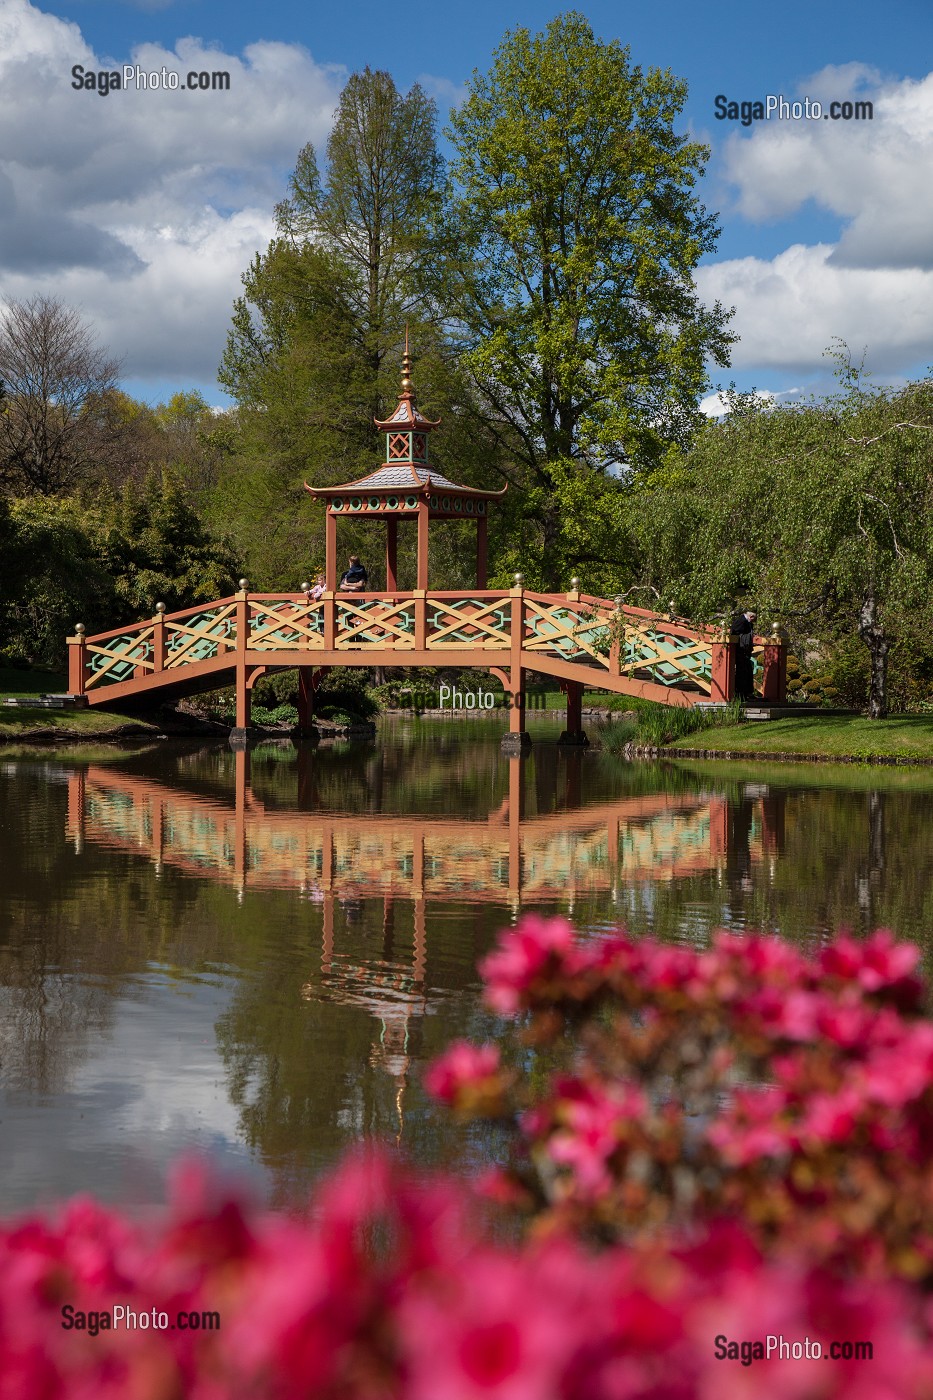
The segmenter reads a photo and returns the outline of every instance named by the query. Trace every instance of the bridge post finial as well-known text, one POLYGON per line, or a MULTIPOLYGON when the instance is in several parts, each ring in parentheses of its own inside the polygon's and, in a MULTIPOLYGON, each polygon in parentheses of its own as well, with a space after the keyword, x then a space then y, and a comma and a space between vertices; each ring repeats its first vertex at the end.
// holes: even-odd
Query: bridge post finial
POLYGON ((86 659, 86 651, 85 626, 82 622, 75 625, 73 637, 68 639, 68 649, 69 693, 75 695, 85 695, 86 659))
POLYGON ((164 670, 166 650, 165 643, 165 619, 166 607, 163 602, 158 602, 155 606, 155 613, 152 643, 152 657, 154 674, 164 670))

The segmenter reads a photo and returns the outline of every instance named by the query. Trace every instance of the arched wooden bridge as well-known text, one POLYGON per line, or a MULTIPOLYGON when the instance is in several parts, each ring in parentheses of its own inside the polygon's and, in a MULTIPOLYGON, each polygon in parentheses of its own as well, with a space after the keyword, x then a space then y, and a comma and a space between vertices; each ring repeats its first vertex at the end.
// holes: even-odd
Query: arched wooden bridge
MULTIPOLYGON (((309 593, 252 593, 243 585, 237 594, 170 614, 159 608, 153 617, 89 637, 80 626, 69 640, 69 691, 93 705, 120 709, 169 700, 231 684, 237 688, 237 729, 249 727, 251 691, 256 679, 270 672, 298 668, 300 683, 299 721, 303 728, 312 722, 314 685, 327 668, 339 666, 486 668, 510 693, 510 732, 521 737, 525 728, 525 672, 552 677, 568 696, 567 735, 582 735, 580 709, 584 687, 646 698, 677 706, 729 700, 734 692, 734 641, 724 632, 572 590, 563 595, 529 591, 518 582, 510 590, 379 592, 347 594, 331 590, 315 601, 309 593)), ((755 639, 759 681, 764 700, 784 699, 785 648, 778 635, 755 639)))

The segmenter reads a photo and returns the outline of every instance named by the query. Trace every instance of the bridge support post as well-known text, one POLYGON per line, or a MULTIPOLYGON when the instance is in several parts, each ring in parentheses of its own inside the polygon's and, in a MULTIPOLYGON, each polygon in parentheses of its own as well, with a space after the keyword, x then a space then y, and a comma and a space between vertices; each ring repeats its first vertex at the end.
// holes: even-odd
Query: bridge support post
POLYGON ((477 588, 484 591, 487 587, 488 561, 488 517, 484 514, 476 517, 477 530, 476 547, 476 570, 477 588))
POLYGON ((583 687, 582 682, 566 681, 565 688, 567 700, 566 705, 566 728, 558 740, 559 745, 574 746, 586 746, 589 742, 582 725, 582 709, 583 687))
POLYGON ((500 747, 505 754, 525 753, 531 746, 531 740, 525 728, 525 706, 524 675, 521 660, 524 623, 523 578, 521 574, 515 574, 515 586, 511 590, 511 653, 510 676, 509 732, 502 739, 500 747))
POLYGON ((762 663, 763 667, 762 688, 762 699, 771 702, 783 702, 786 698, 787 654, 787 645, 786 638, 782 636, 778 624, 774 623, 772 629, 772 635, 763 650, 762 663))
POLYGON ((390 592, 395 592, 398 586, 397 581, 397 550, 398 522, 397 518, 391 516, 386 519, 386 590, 390 592))
POLYGON ((247 650, 249 635, 249 612, 247 584, 245 579, 241 579, 236 603, 236 712, 235 725, 230 733, 229 742, 232 747, 246 747, 250 725, 252 692, 249 682, 247 662, 247 650))
POLYGON ((303 666, 298 668, 298 728, 300 737, 311 737, 314 733, 313 723, 314 705, 314 689, 313 682, 314 668, 310 666, 303 666))
POLYGON ((166 653, 165 636, 165 603, 157 603, 156 608, 156 614, 153 620, 153 630, 152 647, 153 669, 154 674, 160 673, 164 670, 166 653))
POLYGON ((86 641, 85 628, 83 624, 77 624, 74 635, 67 638, 68 654, 69 694, 84 696, 85 692, 86 660, 86 641))
POLYGON ((723 638, 711 643, 711 680, 710 701, 720 703, 729 702, 735 698, 735 662, 736 644, 728 633, 724 633, 723 638))

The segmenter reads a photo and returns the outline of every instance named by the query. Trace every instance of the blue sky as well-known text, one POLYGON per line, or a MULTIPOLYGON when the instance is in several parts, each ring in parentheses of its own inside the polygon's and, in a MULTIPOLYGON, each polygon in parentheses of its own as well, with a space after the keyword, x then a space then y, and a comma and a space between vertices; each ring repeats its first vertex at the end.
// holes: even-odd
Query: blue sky
MULTIPOLYGON (((241 272, 271 232, 271 212, 295 154, 308 138, 322 144, 342 81, 363 65, 388 68, 403 89, 417 79, 437 98, 442 120, 475 69, 485 70, 506 28, 542 29, 558 9, 535 3, 460 6, 266 3, 261 6, 200 0, 0 0, 0 297, 48 290, 80 305, 122 362, 129 391, 154 401, 181 387, 199 387, 212 402, 224 402, 214 378, 241 272), (130 61, 149 67, 230 69, 231 93, 97 93, 72 90, 70 68, 117 67, 130 61)), ((690 84, 685 121, 714 150, 702 197, 721 217, 722 237, 697 277, 702 294, 737 307, 734 368, 716 377, 778 394, 825 387, 830 375, 821 351, 838 335, 886 382, 921 373, 933 362, 933 63, 933 8, 922 0, 895 0, 887 5, 787 0, 778 8, 726 2, 710 7, 662 0, 652 4, 580 4, 599 36, 622 39, 643 66, 668 67, 690 84), (773 121, 744 126, 714 117, 717 93, 731 100, 871 100, 873 122, 773 121)))

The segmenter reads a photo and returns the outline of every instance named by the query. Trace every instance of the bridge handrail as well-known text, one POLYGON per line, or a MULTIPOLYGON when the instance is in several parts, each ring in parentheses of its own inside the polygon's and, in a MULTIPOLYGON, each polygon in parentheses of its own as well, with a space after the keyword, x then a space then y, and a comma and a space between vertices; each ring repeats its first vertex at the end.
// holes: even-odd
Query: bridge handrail
MULTIPOLYGON (((98 633, 85 636, 85 643, 97 643, 124 636, 129 636, 135 632, 151 627, 161 616, 166 622, 183 620, 208 608, 218 608, 237 602, 237 596, 233 595, 229 597, 202 602, 174 612, 161 614, 155 613, 149 617, 98 633)), ((298 594, 300 600, 304 595, 298 594)))
MULTIPOLYGON (((369 590, 362 592, 326 592, 313 601, 307 591, 241 592, 165 613, 159 604, 152 616, 87 637, 83 632, 69 638, 69 688, 73 693, 102 692, 117 684, 128 694, 155 684, 175 684, 189 667, 200 666, 205 676, 242 663, 248 654, 251 665, 283 666, 294 653, 294 665, 340 664, 335 657, 366 665, 365 651, 388 664, 396 654, 402 665, 414 651, 444 656, 475 654, 479 665, 502 653, 519 648, 524 668, 535 669, 535 661, 580 668, 580 679, 591 672, 649 686, 656 698, 676 687, 713 695, 726 693, 731 664, 728 637, 718 628, 574 590, 562 594, 515 587, 507 589, 369 590)), ((780 674, 782 639, 755 636, 754 649, 772 675, 780 674)))

